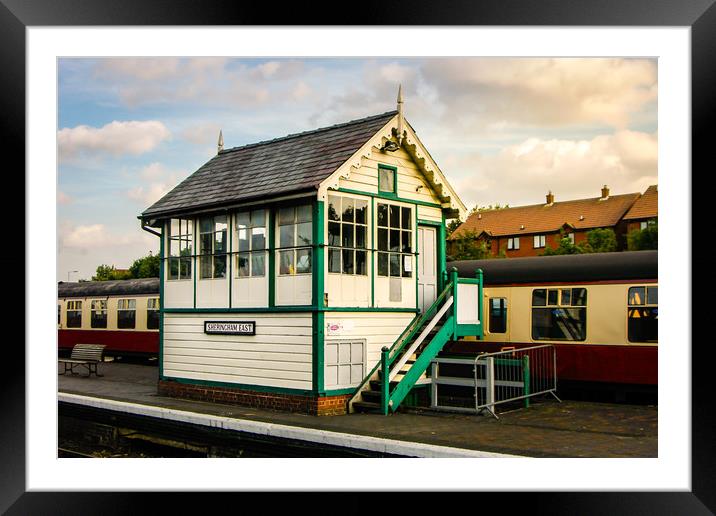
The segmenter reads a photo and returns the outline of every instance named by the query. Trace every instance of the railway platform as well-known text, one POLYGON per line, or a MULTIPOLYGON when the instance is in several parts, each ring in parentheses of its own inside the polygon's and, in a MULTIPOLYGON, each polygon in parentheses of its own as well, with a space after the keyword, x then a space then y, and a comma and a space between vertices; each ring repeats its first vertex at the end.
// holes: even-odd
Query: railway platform
POLYGON ((309 443, 314 446, 354 452, 356 456, 467 457, 492 457, 515 456, 538 457, 616 457, 629 458, 658 456, 657 435, 658 407, 645 405, 628 405, 567 401, 560 403, 552 399, 534 400, 530 408, 501 412, 499 420, 484 416, 413 410, 389 415, 363 414, 323 417, 164 397, 157 394, 158 369, 154 366, 109 362, 102 365, 104 377, 58 376, 58 400, 61 406, 94 411, 95 416, 104 412, 151 419, 155 425, 165 425, 165 430, 174 426, 210 428, 273 439, 309 443))

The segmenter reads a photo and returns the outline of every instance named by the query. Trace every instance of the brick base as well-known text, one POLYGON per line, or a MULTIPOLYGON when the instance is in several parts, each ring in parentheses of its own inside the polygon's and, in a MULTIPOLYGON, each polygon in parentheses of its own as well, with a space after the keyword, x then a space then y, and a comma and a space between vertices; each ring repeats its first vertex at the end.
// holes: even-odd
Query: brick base
POLYGON ((305 413, 319 416, 342 415, 347 413, 347 405, 351 395, 324 396, 298 395, 254 391, 224 387, 187 384, 168 380, 158 380, 158 393, 161 395, 202 401, 226 403, 257 408, 305 413))

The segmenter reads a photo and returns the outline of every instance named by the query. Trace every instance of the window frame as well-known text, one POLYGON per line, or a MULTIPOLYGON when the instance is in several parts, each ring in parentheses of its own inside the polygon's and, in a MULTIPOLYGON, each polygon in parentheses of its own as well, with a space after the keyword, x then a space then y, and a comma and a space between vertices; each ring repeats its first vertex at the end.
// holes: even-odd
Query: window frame
POLYGON ((370 200, 353 196, 330 193, 328 197, 328 208, 326 212, 326 269, 328 274, 352 276, 357 277, 368 277, 368 267, 370 256, 370 229, 372 221, 370 215, 370 200), (352 221, 343 219, 344 213, 343 204, 345 199, 351 200, 354 208, 352 221), (344 246, 344 226, 351 226, 353 246, 344 246), (341 208, 337 213, 338 219, 331 219, 331 208, 333 200, 339 200, 341 208), (338 225, 338 246, 331 242, 331 225, 338 225), (356 215, 358 211, 358 202, 364 204, 364 222, 358 222, 356 215), (346 253, 353 258, 352 272, 346 272, 345 267, 345 259, 346 253), (363 253, 364 257, 363 264, 363 273, 357 271, 358 253, 363 253), (363 229, 363 246, 358 248, 356 241, 359 227, 363 229), (338 253, 338 271, 331 270, 333 253, 338 253))
POLYGON ((398 191, 397 176, 398 168, 394 166, 379 163, 378 166, 377 178, 378 180, 378 192, 380 196, 386 196, 392 198, 398 198, 398 191), (391 191, 383 190, 381 187, 381 183, 380 179, 381 175, 381 171, 387 171, 392 171, 393 183, 393 190, 391 191))
POLYGON ((536 249, 542 248, 546 247, 546 234, 535 234, 537 235, 533 235, 533 248, 536 249), (538 242, 538 245, 535 245, 535 242, 538 242))
POLYGON ((82 328, 82 300, 68 300, 66 303, 66 328, 82 328), (70 325, 70 312, 75 313, 76 311, 79 315, 79 325, 70 325))
POLYGON ((407 205, 391 202, 378 202, 375 211, 376 215, 373 223, 375 228, 376 240, 374 248, 376 262, 375 277, 409 279, 415 278, 414 258, 416 253, 416 245, 415 238, 417 238, 415 227, 415 219, 417 212, 414 205, 407 205), (397 226, 392 226, 391 206, 398 209, 399 217, 397 226), (381 225, 380 213, 382 204, 387 206, 387 216, 385 225, 381 225), (394 231, 398 231, 397 251, 391 250, 391 238, 394 231), (398 274, 392 274, 391 270, 393 262, 392 255, 398 255, 398 274), (403 251, 404 233, 409 233, 409 248, 407 252, 403 251), (387 274, 381 273, 381 255, 387 255, 385 267, 387 267, 387 274), (410 219, 408 227, 404 227, 403 218, 406 209, 410 214, 410 219), (385 230, 385 241, 386 249, 382 248, 381 230, 385 230), (405 256, 410 257, 410 271, 405 269, 405 256))
POLYGON ((314 224, 314 204, 310 203, 301 203, 276 209, 275 224, 275 239, 279 242, 275 246, 276 268, 275 274, 279 277, 286 277, 311 275, 313 271, 314 249, 315 245, 314 224), (306 244, 296 245, 299 237, 298 226, 308 224, 310 231, 310 241, 306 244), (282 246, 281 241, 282 235, 281 228, 293 226, 292 237, 293 246, 282 246), (293 212, 293 222, 286 224, 282 224, 281 215, 282 210, 291 209, 293 212), (308 255, 308 270, 299 272, 297 266, 299 258, 299 253, 303 256, 308 255), (290 252, 291 259, 288 272, 282 272, 283 268, 282 257, 290 252), (308 220, 300 220, 299 211, 302 208, 307 208, 307 212, 309 216, 308 220))
POLYGON ((506 334, 508 329, 508 299, 505 297, 494 297, 488 297, 488 333, 493 334, 506 334), (493 330, 492 326, 493 316, 493 300, 500 300, 501 317, 503 321, 502 331, 497 331, 493 330))
POLYGON ((588 289, 584 287, 555 286, 551 287, 533 288, 531 293, 530 304, 530 336, 532 341, 540 342, 545 341, 550 342, 585 342, 587 338, 588 295, 588 289), (582 338, 573 338, 535 337, 535 310, 547 310, 552 311, 552 317, 563 317, 570 311, 582 310, 582 316, 578 319, 582 327, 582 338), (539 291, 544 291, 544 304, 535 304, 535 293, 539 291), (566 289, 570 291, 569 299, 569 304, 565 304, 562 299, 563 293, 566 289), (583 296, 575 295, 575 291, 583 291, 583 296), (564 312, 556 315, 555 310, 564 312), (552 302, 550 297, 554 297, 556 301, 552 302))
POLYGON ((108 301, 105 299, 94 299, 90 301, 90 327, 94 329, 106 329, 108 322, 108 301), (104 312, 104 325, 96 326, 95 323, 95 312, 104 312), (95 303, 103 304, 103 308, 95 309, 95 303))
POLYGON ((152 330, 159 329, 160 321, 160 308, 159 297, 147 297, 146 312, 146 326, 148 330, 152 330), (150 327, 149 321, 154 319, 154 314, 150 319, 150 312, 156 313, 157 327, 150 327), (156 308, 150 308, 151 301, 156 301, 156 308))
POLYGON ((265 208, 259 208, 257 209, 242 210, 232 214, 233 230, 232 228, 236 243, 236 250, 232 250, 232 255, 235 255, 235 271, 232 279, 239 279, 264 278, 268 276, 269 246, 269 236, 270 212, 265 208), (253 234, 254 229, 264 229, 264 247, 254 249, 253 234), (254 274, 254 255, 263 255, 263 270, 262 274, 254 274), (247 231, 248 250, 241 250, 241 240, 238 233, 242 230, 247 231), (243 256, 248 256, 248 274, 241 274, 242 268, 239 263, 243 256), (258 224, 254 224, 254 213, 263 212, 263 225, 258 224), (239 222, 239 217, 243 214, 248 214, 248 219, 249 223, 245 226, 239 222))
POLYGON ((509 238, 508 239, 507 246, 507 250, 519 250, 520 248, 520 237, 511 237, 509 238))
POLYGON ((199 280, 223 280, 227 279, 229 254, 228 244, 229 230, 229 221, 230 219, 228 214, 218 214, 199 218, 199 229, 198 233, 199 241, 199 248, 198 252, 199 260, 199 280), (217 242, 216 234, 224 233, 223 240, 223 252, 216 252, 217 242), (212 235, 211 244, 211 252, 205 252, 204 247, 204 235, 212 235), (203 231, 203 222, 211 219, 213 227, 212 231, 203 231), (208 276, 204 276, 205 260, 209 260, 211 274, 208 276), (221 263, 223 257, 223 275, 217 275, 217 263, 221 263), (224 218, 225 229, 217 229, 217 225, 222 224, 216 220, 224 218))
POLYGON ((627 342, 639 345, 649 345, 658 344, 658 284, 642 284, 638 285, 630 285, 627 291, 627 306, 626 329, 627 342), (656 329, 657 331, 655 340, 632 340, 630 326, 630 322, 633 318, 629 316, 632 309, 657 309, 656 318, 656 329), (644 298, 642 303, 631 303, 631 295, 632 289, 643 288, 644 290, 644 298), (656 289, 657 293, 657 303, 649 303, 649 289, 656 289))
POLYGON ((137 311, 135 298, 121 298, 117 300, 117 329, 136 329, 137 323, 136 313, 137 311), (132 319, 133 323, 132 326, 126 326, 120 325, 120 321, 124 318, 120 317, 120 312, 132 312, 133 316, 132 319), (122 308, 123 302, 124 301, 128 302, 130 308, 122 308))
POLYGON ((193 260, 195 255, 194 236, 196 225, 195 219, 190 218, 177 218, 173 219, 169 219, 167 227, 167 256, 166 260, 167 268, 167 272, 166 277, 167 281, 181 281, 192 280, 193 276, 193 260), (179 255, 172 255, 172 242, 177 240, 179 248, 179 255), (173 235, 172 228, 173 221, 177 221, 179 226, 179 231, 176 236, 173 235), (177 273, 175 277, 172 272, 174 262, 176 265, 176 269, 177 273), (182 274, 182 267, 186 267, 187 274, 182 274), (182 254, 186 249, 190 250, 188 254, 182 254), (187 232, 182 232, 183 227, 187 232), (191 229, 188 228, 191 224, 191 229))

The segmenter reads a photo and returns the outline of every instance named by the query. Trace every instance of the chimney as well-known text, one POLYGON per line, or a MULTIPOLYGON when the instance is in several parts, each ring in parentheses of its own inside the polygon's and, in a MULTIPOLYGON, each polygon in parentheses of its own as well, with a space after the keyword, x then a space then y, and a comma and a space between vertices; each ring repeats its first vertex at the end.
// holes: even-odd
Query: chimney
POLYGON ((609 188, 605 184, 601 190, 601 198, 602 200, 606 200, 609 196, 609 188))
POLYGON ((550 190, 546 196, 546 203, 549 207, 550 206, 554 203, 554 196, 552 192, 550 190))

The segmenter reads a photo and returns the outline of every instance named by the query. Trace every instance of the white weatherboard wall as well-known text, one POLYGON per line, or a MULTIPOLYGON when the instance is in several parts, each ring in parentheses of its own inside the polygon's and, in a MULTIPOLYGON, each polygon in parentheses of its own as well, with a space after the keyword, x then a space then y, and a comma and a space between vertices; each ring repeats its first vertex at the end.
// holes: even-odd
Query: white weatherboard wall
MULTIPOLYGON (((403 312, 328 312, 325 316, 325 344, 336 341, 364 340, 366 344, 365 349, 366 362, 363 366, 366 375, 380 359, 382 346, 390 347, 405 329, 416 314, 403 312), (335 330, 330 327, 337 327, 335 330)), ((357 387, 360 381, 351 386, 357 387)))
POLYGON ((260 314, 256 313, 182 314, 166 313, 164 317, 163 338, 163 374, 168 377, 308 390, 312 389, 312 319, 310 314, 292 313, 260 314), (217 321, 256 321, 256 335, 210 335, 204 333, 204 320, 217 321))

